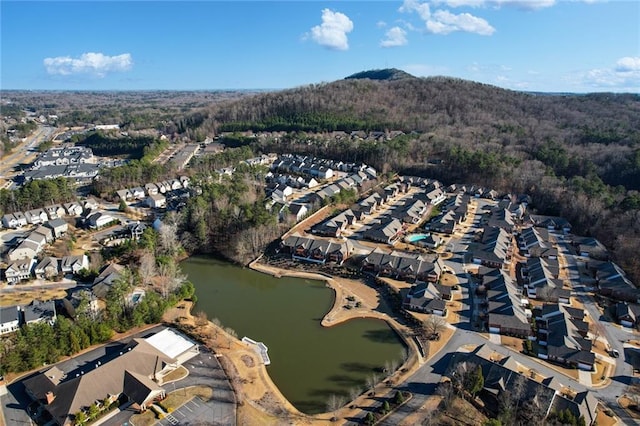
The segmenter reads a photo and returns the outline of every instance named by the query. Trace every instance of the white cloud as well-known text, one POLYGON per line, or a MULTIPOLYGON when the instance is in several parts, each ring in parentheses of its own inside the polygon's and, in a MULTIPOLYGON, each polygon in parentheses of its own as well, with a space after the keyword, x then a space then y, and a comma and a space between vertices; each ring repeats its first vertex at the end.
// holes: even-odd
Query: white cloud
POLYGON ((387 26, 387 23, 386 22, 381 20, 376 23, 376 26, 379 28, 383 28, 387 26))
POLYGON ((102 78, 108 73, 113 72, 120 72, 130 70, 133 64, 132 58, 131 54, 127 53, 113 56, 108 56, 101 53, 89 52, 83 54, 76 58, 68 56, 62 56, 49 58, 45 58, 43 62, 48 74, 61 75, 86 74, 102 78))
POLYGON ((421 2, 418 0, 404 0, 403 5, 399 9, 400 12, 405 13, 410 13, 415 12, 419 15, 422 20, 426 21, 431 17, 430 7, 427 2, 421 2))
POLYGON ((629 72, 636 72, 640 71, 640 57, 623 57, 616 62, 615 70, 622 73, 629 72))
POLYGON ((640 92, 640 57, 623 57, 618 60, 615 65, 609 68, 601 68, 589 70, 580 74, 578 80, 573 82, 595 89, 617 90, 637 92, 640 92))
MULTIPOLYGON (((490 35, 495 32, 495 28, 482 18, 472 15, 468 13, 454 14, 447 10, 438 10, 432 13, 429 2, 420 2, 420 0, 404 0, 403 5, 399 8, 399 12, 408 13, 416 12, 425 23, 427 31, 436 34, 448 34, 457 31, 461 31, 485 35, 490 35)), ((484 4, 485 0, 435 0, 434 3, 440 3, 444 2, 449 3, 454 6, 461 5, 479 5, 484 4)))
POLYGON ((406 45, 408 41, 406 37, 407 32, 403 29, 397 26, 388 30, 385 34, 385 38, 380 43, 380 47, 396 47, 406 45))
POLYGON ((352 21, 344 14, 339 12, 335 12, 329 9, 322 10, 322 24, 315 26, 311 29, 311 38, 320 45, 335 50, 348 50, 349 47, 347 34, 353 30, 354 26, 352 21))
POLYGON ((490 25, 486 20, 472 15, 468 13, 454 14, 445 10, 438 10, 433 14, 431 19, 426 21, 427 30, 436 34, 448 34, 457 31, 461 31, 483 35, 490 35, 495 32, 495 28, 490 25))

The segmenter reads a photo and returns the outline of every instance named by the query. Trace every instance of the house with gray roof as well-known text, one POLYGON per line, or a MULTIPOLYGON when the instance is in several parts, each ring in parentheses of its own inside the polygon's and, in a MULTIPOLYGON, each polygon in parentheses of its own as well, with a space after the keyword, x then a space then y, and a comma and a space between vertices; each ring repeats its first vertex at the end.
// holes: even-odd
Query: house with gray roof
POLYGON ((399 251, 386 252, 379 248, 376 248, 363 259, 362 266, 362 270, 377 274, 375 275, 394 277, 398 279, 412 282, 417 280, 422 281, 437 282, 443 270, 443 266, 441 261, 437 255, 433 255, 417 254, 399 251))
POLYGON ((198 353, 198 347, 194 342, 170 329, 166 329, 148 338, 136 338, 117 355, 86 364, 75 371, 63 371, 56 367, 50 367, 22 382, 28 396, 42 404, 42 409, 50 415, 53 423, 60 425, 72 425, 75 420, 74 416, 81 410, 85 410, 96 401, 101 401, 108 398, 114 401, 124 395, 132 404, 131 408, 137 411, 145 411, 155 399, 165 397, 165 391, 159 384, 161 378, 198 353))
POLYGON ((83 208, 79 203, 75 202, 70 202, 68 203, 64 203, 63 206, 68 215, 73 217, 78 216, 80 216, 83 212, 83 208))
POLYGON ((58 219, 63 217, 67 214, 64 208, 61 204, 53 204, 51 205, 45 206, 44 209, 47 214, 49 219, 58 219))
POLYGON ((43 236, 44 236, 46 243, 48 244, 54 241, 55 237, 51 228, 41 225, 33 229, 32 234, 37 233, 43 236))
POLYGON ((538 333, 537 338, 539 350, 538 357, 558 362, 592 372, 595 364, 595 355, 592 351, 592 340, 587 339, 589 328, 588 323, 584 321, 585 311, 560 304, 546 304, 537 311, 535 317, 538 333))
POLYGON ((640 305, 636 303, 618 302, 615 306, 616 318, 622 326, 632 328, 637 326, 639 322, 640 316, 640 305))
POLYGON ((21 318, 20 306, 13 305, 9 306, 0 306, 0 335, 2 335, 13 332, 19 329, 20 325, 20 316, 21 318))
POLYGON ((57 317, 54 300, 45 301, 41 301, 34 299, 31 303, 23 307, 22 306, 23 320, 24 324, 45 323, 52 325, 55 323, 57 317))
POLYGON ((45 222, 48 220, 48 216, 46 212, 41 208, 36 208, 38 209, 33 209, 25 212, 24 214, 26 218, 28 223, 33 224, 40 224, 45 222))
POLYGON ((41 246, 36 242, 28 240, 24 240, 15 248, 9 252, 7 256, 10 261, 16 261, 26 259, 31 259, 35 258, 37 254, 41 251, 41 246))
POLYGON ((533 314, 526 308, 528 300, 511 277, 505 272, 501 270, 494 270, 482 276, 482 285, 479 292, 484 296, 484 300, 480 303, 480 317, 486 321, 489 332, 498 334, 511 335, 526 338, 533 335, 529 321, 533 314))
POLYGON ((35 265, 34 271, 34 275, 39 279, 50 279, 56 276, 61 272, 60 265, 60 259, 55 257, 47 256, 35 265))
POLYGON ((565 396, 561 391, 563 387, 561 381, 554 376, 546 378, 539 382, 519 373, 517 369, 518 365, 511 357, 500 358, 494 358, 494 354, 499 353, 498 348, 485 343, 470 352, 456 352, 447 370, 446 375, 453 378, 456 371, 480 366, 484 383, 481 391, 488 401, 494 400, 496 404, 488 403, 487 408, 495 407, 497 415, 501 394, 514 391, 516 381, 521 382, 523 390, 519 400, 513 402, 525 411, 532 409, 531 413, 545 418, 551 414, 565 410, 569 410, 577 418, 583 418, 586 425, 594 425, 596 418, 598 401, 592 392, 587 391, 579 392, 572 398, 565 396))
POLYGON ((282 241, 281 246, 283 250, 291 254, 293 259, 323 264, 329 262, 336 263, 340 265, 349 257, 353 250, 350 241, 338 243, 317 238, 310 238, 294 235, 286 238, 282 241))
POLYGON ((23 280, 27 280, 31 278, 31 273, 32 269, 35 264, 35 259, 31 258, 26 258, 11 262, 5 270, 5 278, 9 284, 15 284, 23 280))
POLYGON ((424 313, 442 316, 446 316, 447 312, 446 307, 446 300, 451 300, 451 292, 449 287, 433 282, 420 282, 413 285, 406 296, 403 301, 403 307, 408 310, 424 313))
POLYGON ((68 225, 66 221, 62 219, 53 219, 48 221, 45 225, 46 227, 50 228, 55 238, 59 238, 64 235, 68 232, 68 225))
POLYGON ((482 237, 480 243, 473 243, 469 245, 472 257, 474 263, 493 268, 503 268, 507 266, 511 258, 511 242, 512 238, 511 234, 501 228, 484 227, 482 237))
POLYGON ((404 229, 402 222, 394 218, 381 218, 378 222, 373 224, 361 234, 363 238, 371 241, 383 243, 391 245, 400 238, 404 229))
POLYGON ((70 255, 62 257, 60 267, 62 272, 66 274, 75 274, 79 273, 83 269, 89 269, 89 261, 87 255, 70 255))

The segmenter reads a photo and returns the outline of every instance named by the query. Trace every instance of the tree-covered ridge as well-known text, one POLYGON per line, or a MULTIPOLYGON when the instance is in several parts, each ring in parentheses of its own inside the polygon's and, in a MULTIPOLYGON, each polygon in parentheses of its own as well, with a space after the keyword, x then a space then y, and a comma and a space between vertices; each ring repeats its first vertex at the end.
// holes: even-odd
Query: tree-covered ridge
POLYGON ((340 131, 349 132, 361 130, 370 131, 382 131, 388 128, 395 128, 396 124, 389 122, 382 122, 378 120, 364 119, 355 116, 341 115, 337 115, 330 112, 311 112, 309 113, 296 113, 288 115, 269 117, 259 121, 255 122, 240 121, 221 124, 218 129, 221 132, 234 132, 250 130, 256 131, 281 132, 315 132, 340 131))
POLYGON ((356 73, 349 76, 345 78, 346 80, 353 79, 360 79, 383 80, 398 80, 412 78, 417 78, 412 75, 404 71, 394 68, 381 69, 369 70, 356 73))

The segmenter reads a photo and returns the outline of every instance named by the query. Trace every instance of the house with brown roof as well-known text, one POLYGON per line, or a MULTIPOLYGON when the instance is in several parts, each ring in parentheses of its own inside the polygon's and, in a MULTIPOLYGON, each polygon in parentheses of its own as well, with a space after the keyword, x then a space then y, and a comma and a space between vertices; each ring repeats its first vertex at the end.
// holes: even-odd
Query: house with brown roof
POLYGON ((165 398, 165 391, 158 383, 161 378, 198 353, 198 346, 191 340, 171 329, 168 328, 148 338, 136 338, 114 358, 87 363, 81 370, 73 372, 63 371, 55 366, 47 369, 23 382, 27 394, 40 405, 39 411, 45 411, 51 416, 53 424, 64 425, 72 425, 78 412, 86 410, 95 402, 108 398, 114 401, 124 394, 133 404, 133 408, 143 412, 156 399, 165 398))

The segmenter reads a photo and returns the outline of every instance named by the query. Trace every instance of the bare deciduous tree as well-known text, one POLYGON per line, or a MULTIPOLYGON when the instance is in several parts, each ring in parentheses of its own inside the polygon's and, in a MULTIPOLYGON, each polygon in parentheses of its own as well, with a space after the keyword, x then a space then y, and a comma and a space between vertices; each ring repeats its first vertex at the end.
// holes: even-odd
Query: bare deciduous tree
POLYGON ((139 272, 143 285, 148 285, 152 283, 152 278, 157 275, 156 261, 155 256, 149 251, 145 250, 140 258, 139 263, 139 272))
POLYGON ((449 408, 455 396, 455 392, 454 387, 451 382, 441 382, 438 386, 436 390, 437 395, 441 396, 442 400, 442 405, 445 410, 449 408))
POLYGON ((424 333, 428 336, 432 336, 441 334, 446 328, 446 322, 443 317, 433 314, 430 315, 424 320, 422 325, 424 333))
POLYGON ((379 380, 378 375, 374 373, 366 378, 367 388, 371 391, 373 391, 379 380))
POLYGON ((206 312, 202 311, 198 311, 196 315, 195 316, 195 322, 196 326, 201 327, 205 326, 208 322, 207 316, 206 312))
POLYGON ((228 346, 229 350, 231 347, 231 343, 234 341, 232 340, 238 338, 236 331, 229 327, 225 328, 225 330, 227 336, 228 346))
POLYGON ((345 400, 343 396, 337 395, 332 393, 327 402, 327 410, 332 413, 332 421, 337 421, 337 413, 340 408, 345 405, 345 400))

